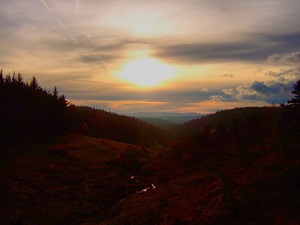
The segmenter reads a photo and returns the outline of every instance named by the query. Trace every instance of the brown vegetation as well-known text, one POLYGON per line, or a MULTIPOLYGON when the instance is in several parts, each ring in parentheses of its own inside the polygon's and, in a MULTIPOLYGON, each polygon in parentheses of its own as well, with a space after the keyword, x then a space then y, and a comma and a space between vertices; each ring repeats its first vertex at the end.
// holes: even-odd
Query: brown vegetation
POLYGON ((0 175, 0 225, 56 225, 60 224, 103 225, 126 225, 130 224, 161 225, 201 224, 206 225, 228 224, 263 225, 267 224, 282 225, 295 225, 300 223, 299 212, 300 195, 299 118, 299 92, 295 91, 296 99, 281 107, 243 108, 222 111, 185 124, 178 132, 180 136, 167 144, 167 134, 146 123, 136 119, 85 107, 68 106, 63 96, 59 97, 56 89, 51 94, 41 89, 34 78, 29 86, 15 76, 12 78, 0 79, 2 85, 0 103, 11 101, 11 105, 2 105, 0 112, 7 116, 11 109, 13 117, 1 124, 0 175), (36 104, 44 100, 49 101, 50 109, 60 108, 62 112, 56 115, 53 124, 47 126, 44 116, 52 117, 36 104), (27 97, 28 104, 19 105, 21 101, 13 99, 19 95, 11 94, 12 90, 27 90, 35 99, 31 106, 27 97), (32 141, 24 146, 24 137, 41 137, 56 129, 60 131, 43 142, 32 141), (67 114, 71 116, 61 128, 58 122, 67 114), (14 123, 25 115, 29 117, 29 123, 14 123), (37 120, 44 123, 37 126, 27 126, 37 120), (13 132, 19 125, 21 130, 16 130, 16 137, 13 132), (22 109, 22 113, 15 113, 18 109, 22 109), (28 134, 29 128, 34 128, 28 134))

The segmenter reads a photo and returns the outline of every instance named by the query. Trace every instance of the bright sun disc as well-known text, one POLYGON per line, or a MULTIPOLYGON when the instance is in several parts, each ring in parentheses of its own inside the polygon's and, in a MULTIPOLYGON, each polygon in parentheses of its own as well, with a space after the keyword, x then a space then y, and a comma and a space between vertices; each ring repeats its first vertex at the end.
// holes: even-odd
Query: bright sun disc
POLYGON ((128 81, 136 84, 140 86, 148 87, 157 85, 162 82, 172 77, 174 77, 176 72, 174 68, 163 63, 157 60, 149 58, 145 58, 143 59, 137 59, 130 62, 125 65, 124 69, 120 72, 120 76, 124 79, 128 81))

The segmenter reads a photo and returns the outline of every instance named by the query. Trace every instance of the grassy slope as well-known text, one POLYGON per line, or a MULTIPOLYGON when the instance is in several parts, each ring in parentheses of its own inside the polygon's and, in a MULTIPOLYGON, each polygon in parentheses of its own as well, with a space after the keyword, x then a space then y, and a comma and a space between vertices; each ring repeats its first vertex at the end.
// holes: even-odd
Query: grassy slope
POLYGON ((299 224, 299 166, 300 162, 299 157, 293 157, 285 153, 284 149, 262 149, 254 150, 246 156, 219 154, 207 155, 197 162, 191 159, 177 159, 167 151, 160 153, 121 143, 88 137, 70 136, 53 145, 24 149, 15 149, 8 153, 2 154, 0 166, 0 175, 2 182, 0 186, 1 194, 0 202, 3 209, 0 213, 1 224, 9 224, 13 221, 22 220, 24 224, 80 224, 84 225, 125 224, 238 224, 289 224, 294 225, 299 224), (136 193, 152 184, 156 185, 156 189, 149 189, 145 192, 136 193), (132 174, 137 175, 134 180, 129 178, 132 174))
POLYGON ((219 224, 290 224, 295 225, 300 223, 299 210, 300 196, 298 190, 300 186, 299 181, 299 157, 291 157, 283 150, 258 149, 244 156, 220 154, 216 157, 216 154, 206 155, 204 159, 199 162, 194 163, 183 160, 177 160, 172 157, 164 156, 146 166, 151 172, 148 179, 158 187, 154 190, 150 190, 144 193, 132 195, 113 208, 121 212, 113 218, 99 223, 85 223, 89 225, 96 224, 165 224, 208 224, 212 225, 219 224))
POLYGON ((35 146, 37 147, 1 149, 0 174, 1 182, 0 187, 1 193, 0 202, 2 210, 0 212, 0 224, 10 224, 19 220, 26 224, 78 224, 88 218, 92 219, 96 217, 98 221, 110 216, 111 211, 107 210, 111 205, 116 204, 119 200, 141 188, 142 182, 141 180, 138 185, 130 180, 131 173, 130 168, 123 167, 121 158, 122 152, 140 152, 140 148, 136 146, 96 138, 77 136, 71 136, 64 139, 57 143, 47 146, 35 146))

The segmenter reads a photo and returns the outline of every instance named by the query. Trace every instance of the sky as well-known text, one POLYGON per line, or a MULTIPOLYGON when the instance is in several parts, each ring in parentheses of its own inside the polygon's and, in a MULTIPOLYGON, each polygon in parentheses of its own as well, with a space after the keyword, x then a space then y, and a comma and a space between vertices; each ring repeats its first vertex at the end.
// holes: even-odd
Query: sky
POLYGON ((294 0, 128 0, 0 0, 0 66, 5 74, 20 72, 27 81, 34 75, 42 87, 51 91, 56 85, 60 94, 64 94, 72 104, 94 107, 123 114, 137 112, 195 112, 204 114, 237 107, 277 105, 291 99, 291 90, 296 80, 300 79, 300 0, 294 0))

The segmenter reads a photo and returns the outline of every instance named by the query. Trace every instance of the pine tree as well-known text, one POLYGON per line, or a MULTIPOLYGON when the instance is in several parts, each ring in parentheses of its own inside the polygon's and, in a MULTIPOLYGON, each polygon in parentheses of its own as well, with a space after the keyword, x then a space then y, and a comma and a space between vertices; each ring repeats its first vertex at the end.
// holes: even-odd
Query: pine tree
POLYGON ((3 87, 4 83, 3 71, 1 68, 0 73, 0 87, 3 87))
POLYGON ((23 86, 24 84, 23 78, 21 74, 22 73, 18 73, 17 78, 17 82, 18 84, 23 86))
POLYGON ((299 108, 300 106, 300 80, 298 80, 293 86, 294 90, 291 93, 295 96, 290 100, 288 102, 288 106, 294 108, 299 108))
POLYGON ((38 90, 36 89, 40 89, 40 87, 37 81, 36 77, 33 76, 30 82, 29 86, 32 88, 38 90))
POLYGON ((12 78, 12 83, 15 84, 17 83, 17 79, 15 71, 14 72, 12 78))
POLYGON ((12 79, 10 74, 6 75, 6 76, 4 80, 5 84, 8 85, 12 83, 12 79))

